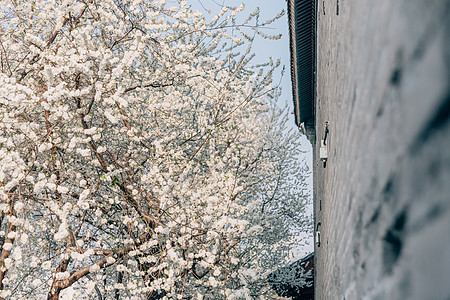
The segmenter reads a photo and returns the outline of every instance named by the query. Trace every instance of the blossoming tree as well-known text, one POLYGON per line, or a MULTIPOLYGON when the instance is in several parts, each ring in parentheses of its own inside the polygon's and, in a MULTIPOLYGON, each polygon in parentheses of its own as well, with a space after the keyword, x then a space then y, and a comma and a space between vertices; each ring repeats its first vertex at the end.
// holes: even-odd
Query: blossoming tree
POLYGON ((0 85, 0 208, 1 212, 0 295, 2 299, 38 298, 57 299, 61 296, 84 299, 198 299, 247 298, 268 293, 263 276, 292 245, 291 228, 303 229, 307 222, 303 217, 305 196, 302 169, 297 161, 298 140, 285 126, 285 121, 270 99, 278 96, 279 90, 272 86, 272 74, 279 64, 271 61, 261 67, 251 65, 251 45, 255 35, 267 37, 260 29, 274 20, 259 24, 257 11, 239 24, 234 17, 244 8, 225 8, 210 21, 182 1, 172 8, 164 1, 136 0, 2 0, 0 14, 0 44, 1 62, 0 85))

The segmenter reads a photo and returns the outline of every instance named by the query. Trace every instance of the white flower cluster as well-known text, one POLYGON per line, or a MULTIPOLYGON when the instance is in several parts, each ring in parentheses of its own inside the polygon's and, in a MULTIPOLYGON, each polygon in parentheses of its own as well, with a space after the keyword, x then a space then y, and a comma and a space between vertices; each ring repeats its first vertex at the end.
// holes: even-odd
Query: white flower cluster
POLYGON ((299 178, 292 168, 298 143, 286 129, 270 99, 278 97, 279 91, 272 83, 272 75, 279 63, 270 61, 261 68, 252 64, 253 55, 250 47, 243 51, 241 47, 256 34, 268 38, 263 28, 274 20, 260 21, 258 10, 243 19, 244 5, 234 8, 224 6, 218 13, 209 17, 191 9, 189 1, 106 0, 94 1, 3 0, 0 12, 2 43, 0 86, 0 209, 4 215, 1 235, 4 240, 0 262, 0 298, 23 299, 32 294, 38 299, 57 292, 53 299, 101 293, 103 298, 140 299, 144 297, 165 295, 166 299, 202 299, 207 292, 217 299, 245 298, 262 290, 261 277, 252 275, 264 265, 268 270, 291 244, 280 242, 288 236, 286 216, 299 220, 302 195, 286 182, 285 178, 299 178))

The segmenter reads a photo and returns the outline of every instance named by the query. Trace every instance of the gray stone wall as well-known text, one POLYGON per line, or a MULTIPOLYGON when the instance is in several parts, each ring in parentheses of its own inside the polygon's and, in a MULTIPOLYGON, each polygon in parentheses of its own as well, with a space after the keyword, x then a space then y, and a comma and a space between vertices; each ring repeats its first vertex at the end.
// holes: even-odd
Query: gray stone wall
POLYGON ((316 258, 316 299, 389 299, 450 300, 450 0, 318 0, 317 46, 316 137, 314 170, 315 216, 316 227, 320 221, 321 245, 315 248, 316 258), (320 142, 323 137, 325 120, 329 122, 328 149, 328 160, 326 169, 318 159, 320 142))

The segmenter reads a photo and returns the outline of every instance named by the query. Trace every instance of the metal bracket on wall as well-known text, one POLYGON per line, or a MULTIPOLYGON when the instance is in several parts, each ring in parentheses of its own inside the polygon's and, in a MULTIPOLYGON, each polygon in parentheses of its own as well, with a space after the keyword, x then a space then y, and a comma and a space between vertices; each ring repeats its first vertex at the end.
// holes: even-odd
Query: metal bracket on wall
POLYGON ((324 138, 323 137, 324 145, 326 145, 326 141, 328 136, 329 131, 328 126, 328 121, 326 121, 324 125, 325 125, 324 138))
POLYGON ((321 242, 320 230, 319 230, 321 225, 321 221, 320 223, 319 221, 316 227, 316 233, 315 242, 318 248, 319 246, 320 248, 321 242))
POLYGON ((321 145, 319 151, 320 160, 323 162, 323 166, 325 169, 328 156, 327 153, 327 144, 326 144, 329 131, 328 126, 328 122, 325 122, 325 128, 324 137, 321 141, 321 145))

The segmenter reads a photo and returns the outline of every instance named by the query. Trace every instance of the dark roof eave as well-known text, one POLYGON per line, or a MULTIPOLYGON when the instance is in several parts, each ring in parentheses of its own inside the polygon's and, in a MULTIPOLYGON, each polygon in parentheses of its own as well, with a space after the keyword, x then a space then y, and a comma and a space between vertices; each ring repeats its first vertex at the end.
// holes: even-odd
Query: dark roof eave
POLYGON ((290 44, 291 72, 292 87, 294 107, 295 121, 298 127, 302 123, 306 123, 310 122, 314 115, 314 98, 315 76, 315 0, 288 0, 288 17, 290 44))

